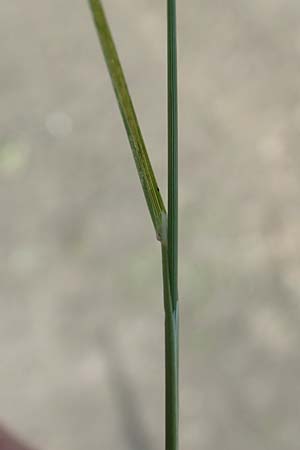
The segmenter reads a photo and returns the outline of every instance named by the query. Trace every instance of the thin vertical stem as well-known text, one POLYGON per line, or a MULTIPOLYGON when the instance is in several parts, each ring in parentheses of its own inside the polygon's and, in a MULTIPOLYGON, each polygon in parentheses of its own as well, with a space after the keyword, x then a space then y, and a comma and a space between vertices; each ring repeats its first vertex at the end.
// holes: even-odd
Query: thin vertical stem
POLYGON ((176 21, 176 0, 167 0, 167 32, 168 40, 167 44, 168 54, 168 247, 170 278, 170 286, 173 305, 175 311, 178 298, 177 276, 178 268, 178 127, 177 72, 177 54, 176 21))
MULTIPOLYGON (((166 450, 178 450, 179 394, 178 382, 179 374, 179 326, 178 303, 178 110, 177 87, 177 48, 176 25, 176 0, 167 0, 167 45, 168 79, 168 209, 167 250, 169 294, 171 312, 165 310, 166 314, 165 321, 165 353, 166 375, 166 437, 165 446, 166 450)), ((165 288, 164 295, 168 295, 165 288)), ((163 255, 163 264, 165 264, 163 255)))
POLYGON ((127 132, 140 179, 157 236, 161 242, 162 254, 165 319, 165 355, 166 407, 166 422, 165 426, 166 436, 165 450, 178 450, 178 342, 179 328, 178 303, 178 160, 177 68, 176 29, 176 0, 167 0, 168 72, 168 216, 166 212, 138 123, 119 58, 113 40, 103 9, 101 0, 89 0, 90 5, 99 38, 127 132))
POLYGON ((177 337, 177 332, 176 315, 174 314, 170 289, 168 250, 166 245, 163 241, 161 246, 162 252, 163 279, 164 297, 165 321, 165 450, 178 450, 178 372, 177 337))

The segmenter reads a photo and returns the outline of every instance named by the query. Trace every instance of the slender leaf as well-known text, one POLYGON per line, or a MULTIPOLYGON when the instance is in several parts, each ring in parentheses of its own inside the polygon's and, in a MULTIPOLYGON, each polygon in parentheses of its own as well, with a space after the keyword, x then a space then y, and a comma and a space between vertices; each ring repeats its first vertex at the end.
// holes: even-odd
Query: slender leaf
POLYGON ((165 208, 158 186, 148 155, 127 85, 110 29, 100 0, 89 0, 90 7, 92 12, 96 28, 101 45, 112 82, 124 123, 137 168, 138 173, 152 220, 158 239, 161 240, 161 236, 162 214, 166 212, 165 208))

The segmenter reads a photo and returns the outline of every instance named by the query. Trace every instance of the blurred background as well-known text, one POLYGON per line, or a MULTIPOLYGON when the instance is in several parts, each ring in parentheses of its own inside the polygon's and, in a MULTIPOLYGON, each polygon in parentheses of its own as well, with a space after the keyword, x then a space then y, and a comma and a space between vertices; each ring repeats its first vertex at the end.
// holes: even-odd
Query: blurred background
MULTIPOLYGON (((2 4, 0 19, 0 186, 0 422, 40 450, 96 449, 153 450, 164 448, 164 363, 162 290, 160 252, 138 180, 136 170, 87 4, 78 0, 25 1, 11 0, 2 4)), ((300 3, 294 0, 214 1, 178 2, 180 106, 180 289, 181 311, 181 448, 192 450, 291 450, 299 448, 300 378, 299 342, 300 336, 300 208, 299 146, 300 130, 300 3)), ((113 0, 104 2, 153 164, 165 196, 166 190, 166 48, 165 1, 155 0, 113 0)))

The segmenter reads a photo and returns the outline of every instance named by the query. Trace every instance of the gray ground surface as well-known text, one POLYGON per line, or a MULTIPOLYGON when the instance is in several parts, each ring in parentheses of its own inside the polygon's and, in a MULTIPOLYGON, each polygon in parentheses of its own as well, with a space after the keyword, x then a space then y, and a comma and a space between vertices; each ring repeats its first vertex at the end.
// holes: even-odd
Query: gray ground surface
MULTIPOLYGON (((163 324, 159 251, 138 183, 133 161, 86 3, 78 0, 52 0, 47 2, 10 0, 1 5, 0 26, 0 208, 0 298, 0 420, 39 448, 47 450, 119 449, 126 450, 163 449, 163 324)), ((181 306, 181 449, 192 450, 295 450, 299 448, 300 378, 299 344, 300 292, 300 181, 299 177, 300 99, 300 3, 294 0, 210 1, 179 2, 180 64, 180 173, 181 249, 180 278, 181 306)), ((165 192, 165 115, 165 2, 157 0, 113 0, 105 2, 151 156, 165 192)))

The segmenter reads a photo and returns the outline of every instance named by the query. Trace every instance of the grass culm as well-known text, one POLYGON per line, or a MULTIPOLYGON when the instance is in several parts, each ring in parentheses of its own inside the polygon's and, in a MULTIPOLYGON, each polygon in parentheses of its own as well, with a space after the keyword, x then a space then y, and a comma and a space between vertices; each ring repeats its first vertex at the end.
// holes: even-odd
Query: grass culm
POLYGON ((167 0, 167 23, 168 111, 168 210, 166 211, 138 122, 123 71, 101 1, 97 0, 89 0, 91 10, 99 39, 125 126, 140 180, 157 238, 161 244, 165 322, 165 450, 178 450, 178 438, 179 396, 178 385, 179 351, 178 345, 179 340, 178 284, 178 152, 177 72, 176 25, 176 0, 167 0))

